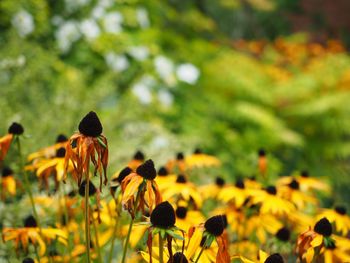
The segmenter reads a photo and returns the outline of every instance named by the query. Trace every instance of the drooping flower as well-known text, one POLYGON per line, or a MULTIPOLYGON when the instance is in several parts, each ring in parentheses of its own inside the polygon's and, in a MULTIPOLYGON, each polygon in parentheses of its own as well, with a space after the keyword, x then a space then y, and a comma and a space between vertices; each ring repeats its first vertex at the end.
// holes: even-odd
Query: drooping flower
POLYGON ((22 125, 18 123, 14 122, 13 122, 8 129, 8 134, 0 138, 0 162, 2 162, 5 158, 5 157, 14 138, 23 134, 24 133, 24 129, 22 125))
POLYGON ((90 111, 79 123, 79 132, 75 134, 70 138, 66 148, 65 162, 64 163, 65 173, 64 178, 65 178, 69 169, 69 163, 72 162, 73 168, 72 175, 80 187, 83 179, 88 180, 89 178, 89 172, 90 160, 94 167, 94 175, 99 174, 100 180, 100 192, 102 189, 102 177, 104 177, 104 184, 107 185, 107 178, 106 173, 108 162, 108 146, 106 137, 102 133, 103 128, 100 121, 95 112, 90 111))

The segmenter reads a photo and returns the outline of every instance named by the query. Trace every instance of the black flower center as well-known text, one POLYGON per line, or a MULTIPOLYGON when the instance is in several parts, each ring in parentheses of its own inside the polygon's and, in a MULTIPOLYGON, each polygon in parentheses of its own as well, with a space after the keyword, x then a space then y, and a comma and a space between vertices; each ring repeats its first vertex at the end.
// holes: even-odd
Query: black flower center
POLYGON ((244 189, 245 187, 243 180, 239 178, 238 180, 237 178, 235 185, 237 188, 244 189))
MULTIPOLYGON (((85 179, 81 184, 79 188, 79 195, 83 197, 85 196, 85 191, 86 183, 85 179)), ((97 190, 93 183, 90 180, 89 183, 89 196, 93 196, 96 192, 97 190)))
POLYGON ((8 167, 4 167, 2 171, 2 177, 7 177, 13 175, 13 173, 12 169, 8 167))
POLYGON ((34 260, 33 259, 28 257, 28 258, 23 259, 22 263, 34 263, 34 260))
POLYGON ((266 191, 266 192, 272 195, 276 195, 277 194, 277 190, 275 186, 269 186, 265 189, 266 191))
POLYGON ((23 134, 24 130, 23 126, 21 124, 14 122, 13 122, 8 129, 8 133, 16 135, 20 135, 23 134))
POLYGON ((169 263, 188 263, 188 261, 185 255, 181 252, 176 252, 173 256, 173 260, 174 261, 170 262, 170 258, 168 262, 169 263))
POLYGON ((186 217, 187 213, 187 208, 185 207, 179 206, 176 210, 176 216, 179 218, 184 219, 186 217))
POLYGON ((92 111, 90 111, 81 121, 79 124, 79 132, 84 135, 87 136, 94 137, 98 137, 100 134, 101 136, 102 130, 103 130, 102 125, 96 113, 92 111))
POLYGON ((332 226, 328 219, 324 217, 316 223, 314 227, 314 231, 326 237, 330 236, 332 233, 332 226))
POLYGON ((59 148, 56 152, 56 157, 60 158, 64 158, 65 156, 66 151, 64 147, 59 148))
POLYGON ((335 209, 336 212, 341 215, 345 215, 346 213, 347 212, 345 207, 341 206, 336 206, 335 209))
POLYGON ((301 176, 305 178, 309 177, 309 172, 307 170, 303 170, 302 172, 301 170, 301 176))
POLYGON ((194 151, 194 154, 202 154, 203 152, 200 148, 196 148, 194 151))
POLYGON ((65 135, 61 134, 59 134, 56 139, 56 143, 59 143, 68 141, 68 139, 65 135))
POLYGON ((168 173, 167 169, 163 166, 159 168, 158 173, 159 176, 167 176, 168 174, 168 173))
POLYGON ((277 253, 270 255, 265 261, 264 263, 284 263, 284 261, 281 255, 277 253))
POLYGON ((186 175, 180 174, 177 176, 176 182, 179 183, 186 183, 187 181, 186 177, 184 176, 186 175))
POLYGON ((288 187, 289 186, 291 189, 298 190, 300 186, 298 181, 294 179, 289 183, 288 187))
POLYGON ((72 198, 76 196, 76 194, 77 194, 75 190, 71 190, 67 195, 68 195, 68 197, 72 198))
MULTIPOLYGON (((225 220, 223 215, 218 215, 210 218, 205 222, 204 226, 206 230, 206 231, 215 236, 219 236, 223 233, 225 226, 225 220)), ((227 221, 226 219, 226 223, 227 225, 227 221)))
POLYGON ((266 152, 265 149, 259 149, 258 154, 261 158, 262 157, 266 156, 266 152))
POLYGON ((154 165, 154 163, 151 159, 149 160, 148 160, 142 164, 136 169, 136 173, 143 177, 144 178, 148 180, 153 180, 156 176, 157 175, 156 172, 154 165))
POLYGON ((24 219, 24 227, 37 227, 37 223, 35 218, 33 217, 35 216, 30 215, 24 219))
POLYGON ((178 160, 183 160, 184 158, 184 154, 182 152, 178 152, 180 153, 177 153, 176 158, 178 160))
POLYGON ((144 161, 145 159, 145 158, 144 154, 140 151, 138 150, 134 155, 133 159, 135 160, 144 161))
POLYGON ((215 182, 217 186, 222 187, 225 185, 225 180, 221 177, 216 177, 216 178, 215 182))
POLYGON ((175 225, 176 218, 174 209, 168 201, 166 201, 157 205, 153 211, 152 211, 150 219, 153 226, 161 228, 169 228, 175 225))
POLYGON ((284 227, 283 227, 277 231, 276 236, 279 240, 286 242, 289 240, 290 236, 290 232, 288 228, 284 227))
POLYGON ((122 170, 121 171, 116 179, 121 185, 122 182, 125 178, 127 176, 132 172, 132 169, 128 167, 126 167, 122 170))

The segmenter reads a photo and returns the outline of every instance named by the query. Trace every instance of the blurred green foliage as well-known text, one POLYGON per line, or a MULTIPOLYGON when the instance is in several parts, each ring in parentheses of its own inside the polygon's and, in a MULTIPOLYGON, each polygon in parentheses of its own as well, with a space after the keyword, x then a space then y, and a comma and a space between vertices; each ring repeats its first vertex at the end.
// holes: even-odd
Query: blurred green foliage
MULTIPOLYGON (((73 134, 79 121, 89 110, 96 110, 101 118, 111 148, 110 173, 115 171, 130 158, 136 149, 142 149, 160 165, 179 151, 189 153, 198 146, 220 158, 224 164, 223 172, 225 177, 248 176, 256 173, 257 150, 262 147, 267 150, 270 161, 269 175, 277 176, 294 172, 301 169, 309 169, 312 175, 328 176, 336 187, 335 202, 348 200, 350 142, 350 108, 347 104, 350 98, 350 56, 334 43, 325 47, 307 44, 307 37, 299 35, 277 40, 273 43, 232 41, 233 36, 248 37, 249 28, 254 27, 249 21, 263 21, 269 15, 276 17, 276 4, 286 6, 291 2, 261 0, 241 1, 214 1, 210 6, 203 1, 81 0, 77 1, 29 0, 24 1, 2 0, 0 4, 0 82, 1 134, 5 134, 12 120, 23 124, 29 137, 25 142, 25 152, 29 153, 54 142, 58 133, 73 134), (255 20, 244 15, 245 9, 256 9, 255 20), (231 22, 227 22, 227 15, 233 10, 237 11, 231 22)), ((260 37, 287 31, 282 23, 267 24, 260 37)))

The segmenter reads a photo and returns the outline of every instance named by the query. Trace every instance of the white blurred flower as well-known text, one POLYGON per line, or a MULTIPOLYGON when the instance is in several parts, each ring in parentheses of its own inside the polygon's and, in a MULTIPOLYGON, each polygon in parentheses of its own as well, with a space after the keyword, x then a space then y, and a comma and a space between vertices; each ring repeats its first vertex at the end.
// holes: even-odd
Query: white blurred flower
POLYGON ((129 49, 129 54, 134 58, 139 61, 144 61, 149 55, 149 49, 145 46, 134 46, 129 49))
POLYGON ((81 35, 79 31, 79 29, 77 23, 73 21, 67 21, 60 26, 56 32, 55 35, 58 42, 58 45, 61 51, 65 53, 69 51, 71 47, 71 45, 79 39, 81 35))
POLYGON ((121 23, 123 22, 123 18, 122 14, 116 11, 106 14, 103 18, 103 25, 106 32, 116 34, 122 31, 121 23))
POLYGON ((162 105, 166 107, 170 107, 173 104, 174 98, 172 93, 165 89, 161 89, 160 91, 159 89, 157 96, 158 94, 158 99, 162 105))
POLYGON ((192 85, 196 83, 200 75, 200 73, 199 69, 192 64, 188 63, 186 63, 178 66, 176 70, 176 74, 178 79, 189 84, 193 84, 192 85))
POLYGON ((51 22, 54 26, 58 26, 64 22, 64 19, 60 16, 56 15, 51 18, 51 22))
POLYGON ((139 83, 134 84, 132 88, 132 92, 134 96, 136 96, 141 104, 147 105, 151 103, 152 101, 152 95, 149 86, 141 82, 137 82, 139 83))
POLYGON ((99 0, 98 3, 98 5, 103 6, 101 7, 107 8, 111 7, 115 1, 116 0, 99 0))
POLYGON ((97 19, 99 19, 105 15, 105 8, 102 6, 98 5, 96 6, 92 9, 91 14, 92 18, 97 19))
POLYGON ((154 77, 153 76, 149 74, 145 74, 145 76, 144 74, 140 80, 140 82, 141 82, 150 87, 152 87, 156 85, 156 81, 154 77))
POLYGON ((137 20, 141 27, 142 28, 146 28, 150 26, 150 23, 148 13, 146 9, 144 8, 137 8, 136 12, 136 16, 137 20))
POLYGON ((163 56, 158 56, 154 59, 154 63, 155 69, 160 77, 164 80, 168 82, 171 82, 171 79, 173 75, 174 70, 174 66, 173 62, 169 59, 163 56))
POLYGON ((155 148, 155 149, 159 149, 168 147, 169 145, 169 141, 166 137, 159 135, 157 137, 153 138, 153 140, 151 142, 151 146, 155 148))
POLYGON ((91 19, 84 19, 80 24, 80 28, 81 32, 88 40, 92 40, 96 38, 100 35, 100 29, 98 25, 95 20, 91 19))
POLYGON ((120 72, 126 70, 129 66, 129 62, 126 56, 124 55, 119 55, 112 52, 110 52, 105 55, 105 60, 106 64, 110 67, 112 71, 116 72, 120 72))
POLYGON ((86 6, 87 5, 92 1, 90 0, 65 0, 65 9, 69 12, 71 12, 77 10, 82 7, 86 6))
POLYGON ((33 17, 30 13, 24 10, 20 10, 22 11, 17 12, 13 18, 12 19, 12 24, 15 28, 20 36, 20 37, 24 37, 28 35, 34 31, 35 27, 33 17))

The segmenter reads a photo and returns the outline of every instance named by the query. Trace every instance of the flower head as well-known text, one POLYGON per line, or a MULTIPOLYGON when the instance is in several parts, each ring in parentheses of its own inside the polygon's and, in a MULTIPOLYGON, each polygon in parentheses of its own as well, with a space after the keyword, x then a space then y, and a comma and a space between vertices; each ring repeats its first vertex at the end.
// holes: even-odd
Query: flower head
POLYGON ((174 209, 168 201, 166 201, 157 205, 151 214, 151 215, 150 219, 153 226, 161 228, 169 228, 174 226, 176 220, 175 213, 174 209))

